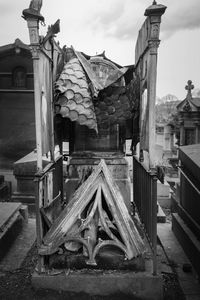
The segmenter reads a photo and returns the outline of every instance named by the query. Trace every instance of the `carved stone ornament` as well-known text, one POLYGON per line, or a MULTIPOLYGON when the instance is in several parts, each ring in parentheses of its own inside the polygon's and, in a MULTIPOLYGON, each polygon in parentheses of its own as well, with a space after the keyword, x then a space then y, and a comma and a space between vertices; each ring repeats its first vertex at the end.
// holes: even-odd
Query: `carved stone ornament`
POLYGON ((37 31, 34 27, 33 29, 30 29, 30 39, 31 43, 38 43, 38 40, 37 31))
POLYGON ((35 19, 39 21, 44 22, 44 18, 40 13, 40 12, 42 5, 42 0, 31 0, 30 4, 28 9, 24 9, 22 13, 23 13, 23 15, 24 19, 28 20, 29 19, 35 19))
POLYGON ((97 265, 95 257, 103 247, 112 246, 119 248, 128 260, 143 254, 145 247, 142 239, 127 209, 120 191, 113 179, 111 174, 104 160, 103 159, 97 167, 87 179, 76 191, 69 203, 52 225, 47 233, 44 237, 43 242, 39 250, 39 255, 50 255, 57 252, 62 245, 69 251, 82 251, 83 255, 87 257, 86 263, 90 265, 97 265))
POLYGON ((183 108, 184 111, 188 112, 192 110, 192 109, 188 100, 187 100, 183 108))
POLYGON ((159 24, 153 24, 151 27, 151 38, 154 39, 159 39, 159 24))
POLYGON ((148 45, 150 49, 150 54, 157 54, 157 50, 159 46, 160 42, 160 40, 150 40, 148 43, 148 45))
POLYGON ((32 58, 35 59, 39 59, 39 53, 40 49, 39 45, 34 45, 36 46, 31 45, 30 48, 31 48, 32 58))
POLYGON ((193 88, 194 90, 194 85, 193 85, 191 80, 188 80, 187 85, 186 84, 185 88, 188 92, 186 98, 187 100, 188 98, 188 100, 192 98, 192 92, 191 92, 193 88))

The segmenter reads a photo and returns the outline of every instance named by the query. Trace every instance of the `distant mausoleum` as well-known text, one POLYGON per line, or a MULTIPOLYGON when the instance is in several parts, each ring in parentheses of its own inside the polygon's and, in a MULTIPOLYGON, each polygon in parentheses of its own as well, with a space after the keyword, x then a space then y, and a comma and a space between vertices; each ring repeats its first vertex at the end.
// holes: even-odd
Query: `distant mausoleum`
POLYGON ((33 81, 33 65, 29 46, 25 44, 18 39, 16 39, 14 43, 6 45, 0 47, 0 129, 0 168, 12 168, 13 162, 32 151, 35 147, 35 123, 33 81))
POLYGON ((195 144, 196 144, 200 143, 200 98, 198 97, 193 97, 191 92, 194 87, 191 80, 188 80, 188 84, 185 88, 188 92, 186 97, 177 107, 178 113, 178 117, 180 129, 180 146, 195 144))

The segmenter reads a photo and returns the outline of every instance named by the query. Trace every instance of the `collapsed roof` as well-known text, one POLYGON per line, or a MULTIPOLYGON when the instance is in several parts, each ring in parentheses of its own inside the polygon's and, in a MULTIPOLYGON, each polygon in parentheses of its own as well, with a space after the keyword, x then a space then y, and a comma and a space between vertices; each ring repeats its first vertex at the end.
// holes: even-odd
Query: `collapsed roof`
POLYGON ((80 125, 84 125, 98 132, 98 124, 107 122, 113 123, 126 120, 131 118, 131 104, 126 92, 124 75, 131 67, 125 67, 121 68, 106 58, 105 56, 88 57, 79 52, 76 51, 72 48, 67 48, 65 59, 67 60, 58 79, 55 84, 55 89, 57 97, 56 106, 59 107, 58 111, 64 118, 68 118, 72 121, 77 121, 80 125))

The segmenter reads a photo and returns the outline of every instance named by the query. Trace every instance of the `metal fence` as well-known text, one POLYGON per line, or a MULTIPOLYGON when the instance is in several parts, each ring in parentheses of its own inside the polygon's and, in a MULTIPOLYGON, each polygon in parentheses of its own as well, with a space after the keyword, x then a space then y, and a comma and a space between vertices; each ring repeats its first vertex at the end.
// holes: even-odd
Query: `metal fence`
POLYGON ((133 199, 137 212, 142 223, 147 237, 153 252, 153 274, 156 275, 157 271, 156 252, 157 254, 157 178, 155 172, 149 171, 145 168, 144 164, 140 162, 136 156, 133 156, 133 199))

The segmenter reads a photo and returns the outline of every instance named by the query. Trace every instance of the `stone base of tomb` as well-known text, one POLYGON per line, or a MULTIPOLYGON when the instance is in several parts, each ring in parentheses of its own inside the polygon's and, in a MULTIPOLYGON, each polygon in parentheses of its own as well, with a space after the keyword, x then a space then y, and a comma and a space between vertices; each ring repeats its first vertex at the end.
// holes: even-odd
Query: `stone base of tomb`
POLYGON ((48 265, 50 269, 68 269, 79 270, 84 269, 103 270, 101 269, 108 270, 129 270, 137 272, 140 271, 145 271, 145 260, 142 255, 132 259, 131 260, 125 259, 124 253, 119 249, 114 247, 108 246, 101 250, 95 258, 96 265, 87 265, 88 257, 79 252, 75 254, 69 251, 67 251, 63 254, 58 255, 57 253, 49 256, 49 263, 48 265))
POLYGON ((40 274, 36 272, 32 275, 32 284, 34 288, 38 290, 43 289, 47 289, 76 294, 80 296, 82 294, 92 296, 92 295, 111 296, 111 295, 123 299, 127 296, 131 297, 131 299, 155 300, 159 300, 163 299, 162 275, 152 276, 152 269, 141 272, 136 272, 125 270, 94 270, 90 269, 74 270, 66 269, 59 272, 54 271, 46 273, 40 274))

